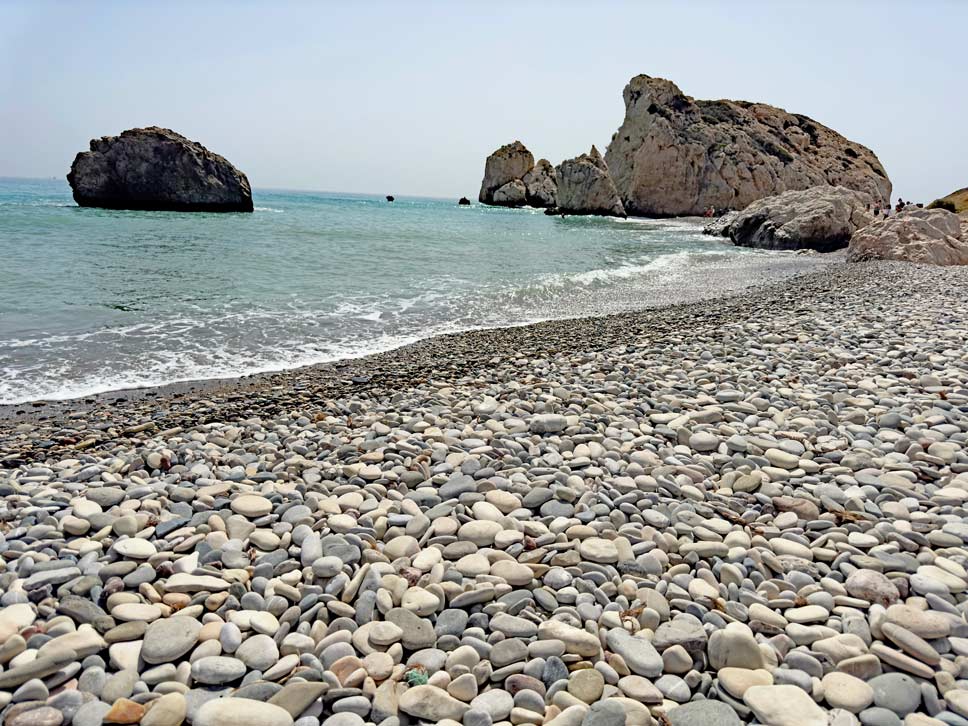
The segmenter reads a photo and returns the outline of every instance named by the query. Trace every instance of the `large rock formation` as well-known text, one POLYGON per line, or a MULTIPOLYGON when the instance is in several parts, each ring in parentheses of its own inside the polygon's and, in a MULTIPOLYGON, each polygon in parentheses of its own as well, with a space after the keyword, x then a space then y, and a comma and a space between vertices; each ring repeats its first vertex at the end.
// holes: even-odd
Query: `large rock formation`
POLYGON ((223 212, 252 212, 253 208, 250 186, 247 177, 224 158, 171 130, 157 127, 125 130, 118 136, 95 139, 90 142, 90 150, 77 155, 67 176, 76 202, 81 206, 121 209, 223 212))
POLYGON ((702 101, 689 98, 671 81, 640 75, 632 79, 624 90, 626 117, 608 147, 605 159, 628 214, 651 216, 702 215, 710 206, 718 210, 742 209, 755 200, 790 190, 805 189, 820 185, 837 185, 868 193, 876 204, 889 204, 891 183, 873 152, 809 118, 764 104, 737 101, 702 101))
POLYGON ((485 164, 485 170, 479 195, 479 201, 488 204, 495 204, 494 194, 498 189, 515 180, 521 180, 526 173, 534 166, 534 158, 532 154, 521 142, 517 140, 501 147, 487 157, 485 164))
POLYGON ((851 240, 847 252, 847 262, 857 262, 873 260, 898 260, 925 264, 946 265, 968 265, 968 227, 959 216, 944 209, 925 209, 914 207, 907 207, 893 216, 877 221, 858 231, 851 240))
POLYGON ((775 250, 812 249, 821 252, 829 252, 846 247, 855 231, 873 221, 872 201, 868 194, 841 187, 819 186, 804 190, 790 191, 755 201, 741 211, 729 214, 729 219, 719 228, 719 234, 730 238, 736 245, 775 250))
POLYGON ((526 203, 526 189, 524 183, 519 179, 513 179, 500 187, 492 194, 492 204, 511 207, 522 206, 526 203))
POLYGON ((525 186, 527 203, 531 206, 540 208, 555 207, 557 203, 557 185, 555 168, 547 159, 540 159, 533 168, 526 173, 522 179, 525 186))
POLYGON ((479 198, 482 203, 503 206, 521 206, 526 204, 536 207, 554 207, 556 199, 556 186, 554 169, 548 160, 541 159, 535 164, 533 154, 519 141, 515 141, 510 144, 504 145, 487 157, 479 198))
POLYGON ((571 214, 590 214, 625 217, 626 214, 617 190, 609 174, 607 164, 593 144, 589 153, 562 162, 556 167, 557 189, 557 212, 571 214))

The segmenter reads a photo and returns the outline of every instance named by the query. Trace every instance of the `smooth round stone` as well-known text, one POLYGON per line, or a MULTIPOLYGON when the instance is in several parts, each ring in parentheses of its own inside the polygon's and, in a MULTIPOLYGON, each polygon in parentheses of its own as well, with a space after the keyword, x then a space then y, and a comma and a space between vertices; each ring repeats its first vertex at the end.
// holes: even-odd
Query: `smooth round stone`
POLYGON ((746 692, 743 700, 751 709, 761 723, 773 726, 829 726, 826 714, 805 691, 794 685, 752 686, 746 692))
POLYGON ((888 709, 902 718, 908 714, 917 710, 921 700, 921 691, 917 682, 910 676, 900 673, 887 673, 870 679, 867 684, 873 691, 873 699, 875 706, 888 709))
POLYGON ((373 622, 368 631, 368 640, 371 644, 382 647, 388 647, 399 641, 403 636, 403 630, 399 626, 387 621, 373 622))
POLYGON ((164 695, 150 702, 147 711, 141 720, 141 726, 180 726, 184 721, 187 711, 187 704, 185 698, 181 693, 173 692, 164 695))
POLYGON ((61 726, 64 719, 63 714, 58 709, 47 706, 44 706, 19 713, 5 721, 8 726, 61 726))
POLYGON ((514 704, 514 700, 512 695, 503 689, 491 689, 476 696, 471 702, 471 709, 478 710, 486 713, 491 717, 492 721, 503 721, 509 716, 514 704))
POLYGON ((717 675, 720 684, 729 694, 738 700, 742 700, 747 690, 754 686, 764 686, 773 685, 774 679, 770 672, 764 669, 750 669, 730 667, 720 669, 717 675))
POLYGON ((257 495, 249 494, 245 494, 237 497, 231 501, 230 506, 234 513, 250 518, 258 518, 269 514, 272 510, 272 503, 264 497, 257 495))
POLYGON ((393 658, 386 653, 380 652, 375 652, 363 657, 362 664, 368 675, 377 681, 383 681, 391 675, 394 665, 393 658))
POLYGON ((202 626, 196 619, 186 616, 176 616, 154 621, 148 627, 144 636, 144 641, 140 651, 140 656, 147 664, 160 664, 174 661, 184 655, 196 645, 202 626))
POLYGON ((272 636, 279 630, 279 623, 276 617, 270 612, 260 611, 252 614, 249 619, 250 628, 254 631, 261 634, 272 636))
POLYGON ((618 562, 619 558, 618 551, 613 541, 593 537, 581 541, 579 545, 579 552, 583 559, 596 563, 611 564, 618 562))
POLYGON ((242 661, 235 658, 223 656, 206 656, 193 662, 191 669, 192 677, 196 682, 209 685, 217 685, 231 682, 241 678, 246 673, 246 666, 242 661))
POLYGON ((621 691, 630 698, 645 704, 654 705, 662 703, 664 697, 662 692, 649 680, 640 676, 634 675, 630 675, 621 678, 618 682, 618 686, 621 691))
POLYGON ((316 577, 325 578, 335 577, 342 571, 344 563, 339 557, 331 556, 325 556, 315 560, 312 564, 313 573, 316 577))
POLYGON ((826 608, 818 605, 809 605, 801 607, 791 608, 784 612, 784 617, 791 622, 801 624, 821 622, 825 621, 829 617, 829 613, 826 608))
POLYGON ((230 622, 222 624, 219 633, 219 641, 222 647, 223 652, 231 654, 235 652, 241 644, 243 639, 240 629, 236 624, 230 622))
POLYGON ((670 726, 742 726, 742 723, 734 709, 725 703, 715 700, 699 700, 675 707, 667 711, 666 717, 670 726))
POLYGON ((136 621, 151 622, 158 619, 162 614, 161 608, 156 605, 144 603, 123 603, 112 608, 111 615, 118 620, 125 621, 136 621))
POLYGON ((717 450, 719 443, 719 439, 715 436, 707 432, 698 432, 691 435, 689 439, 689 446, 694 450, 698 452, 711 452, 717 450))
MULTIPOLYGON (((237 659, 253 670, 265 671, 279 660, 279 651, 275 642, 270 636, 263 634, 256 634, 243 641, 234 654, 237 659)), ((227 681, 213 681, 218 684, 227 681)))
POLYGON ((193 726, 293 726, 293 718, 288 712, 278 706, 249 699, 225 697, 206 702, 197 711, 192 722, 193 726))
POLYGON ((832 708, 841 708, 856 714, 870 706, 874 699, 874 693, 872 687, 860 679, 846 673, 832 672, 825 675, 822 680, 824 698, 832 708))
POLYGON ((114 551, 126 558, 131 559, 147 559, 156 554, 157 554, 157 548, 153 543, 147 540, 138 538, 129 538, 122 540, 116 541, 113 546, 114 551))
POLYGON ((480 547, 485 547, 493 545, 496 535, 502 531, 502 525, 497 522, 485 520, 483 521, 471 521, 461 525, 457 535, 459 540, 463 541, 470 542, 480 547))
POLYGON ((576 698, 587 703, 591 703, 598 700, 602 695, 604 687, 604 678, 598 670, 588 668, 574 672, 570 677, 568 683, 568 692, 576 698))

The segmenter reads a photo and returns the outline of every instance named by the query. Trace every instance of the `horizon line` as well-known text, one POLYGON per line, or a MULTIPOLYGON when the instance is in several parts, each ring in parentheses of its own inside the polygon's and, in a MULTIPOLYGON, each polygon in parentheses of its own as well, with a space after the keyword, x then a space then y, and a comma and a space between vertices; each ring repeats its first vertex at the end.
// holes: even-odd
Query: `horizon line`
MULTIPOLYGON (((302 189, 293 187, 253 186, 252 191, 290 192, 320 194, 348 194, 362 196, 388 197, 387 192, 365 192, 325 189, 302 189)), ((62 181, 67 184, 66 176, 21 176, 0 174, 0 180, 43 181, 62 181)), ((395 193, 388 195, 400 198, 429 199, 434 200, 450 200, 449 196, 430 195, 420 194, 395 193)), ((473 203, 475 199, 467 197, 473 203)))

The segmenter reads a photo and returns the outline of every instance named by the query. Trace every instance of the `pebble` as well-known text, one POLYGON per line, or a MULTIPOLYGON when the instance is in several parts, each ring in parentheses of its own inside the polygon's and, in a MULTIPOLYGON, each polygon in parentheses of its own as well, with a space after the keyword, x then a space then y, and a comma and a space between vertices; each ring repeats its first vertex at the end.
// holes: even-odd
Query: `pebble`
POLYGON ((117 403, 103 419, 91 408, 0 427, 0 553, 0 722, 100 726, 103 720, 147 726, 354 725, 423 721, 472 726, 512 723, 732 726, 755 719, 764 724, 959 724, 967 721, 968 603, 968 368, 962 343, 968 332, 954 296, 968 299, 963 272, 888 265, 840 267, 729 301, 598 320, 589 336, 582 321, 453 337, 378 358, 397 366, 367 378, 334 368, 335 386, 323 395, 314 383, 264 389, 256 378, 237 400, 220 393, 117 403))

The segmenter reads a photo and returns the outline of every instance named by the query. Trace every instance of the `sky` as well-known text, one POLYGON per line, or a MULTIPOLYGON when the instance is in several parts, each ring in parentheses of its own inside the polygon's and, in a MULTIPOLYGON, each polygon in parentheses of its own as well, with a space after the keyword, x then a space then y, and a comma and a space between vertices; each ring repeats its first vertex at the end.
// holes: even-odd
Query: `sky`
POLYGON ((641 2, 298 2, 63 2, 0 0, 0 176, 61 177, 92 138, 147 124, 170 127, 223 155, 248 174, 252 187, 476 198, 487 153, 516 138, 553 164, 598 145, 602 152, 623 118, 622 87, 638 73, 669 78, 691 97, 756 100, 806 114, 875 151, 894 183, 895 196, 925 202, 968 185, 967 97, 962 86, 968 2, 931 0, 916 2, 641 2))

